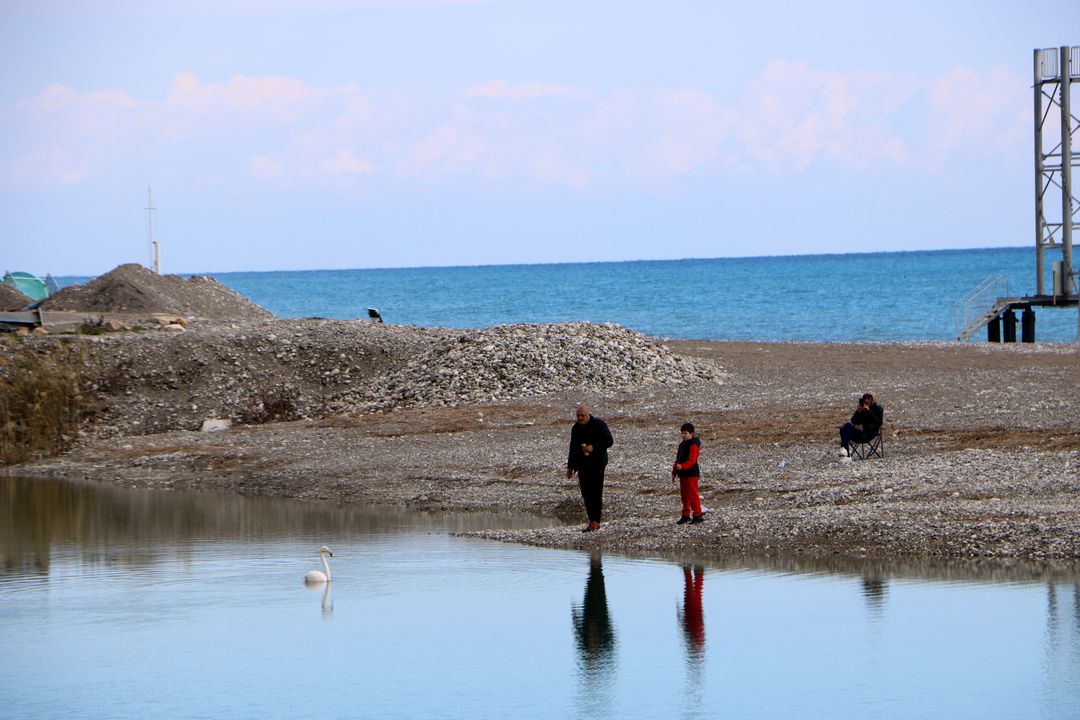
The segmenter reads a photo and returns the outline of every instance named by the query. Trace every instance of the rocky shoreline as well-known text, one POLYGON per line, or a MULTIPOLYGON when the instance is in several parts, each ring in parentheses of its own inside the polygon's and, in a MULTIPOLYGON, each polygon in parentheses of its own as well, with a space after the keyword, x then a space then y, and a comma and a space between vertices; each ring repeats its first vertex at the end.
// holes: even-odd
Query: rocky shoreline
POLYGON ((998 345, 939 343, 823 344, 659 341, 614 326, 579 323, 510 326, 469 331, 399 327, 341 320, 252 320, 241 322, 192 322, 184 332, 152 331, 83 338, 23 337, 17 351, 47 352, 49 342, 83 343, 104 406, 95 425, 63 456, 7 468, 8 474, 81 478, 130 486, 204 488, 316 501, 391 504, 420 510, 509 511, 559 517, 567 526, 533 530, 480 533, 484 537, 549 547, 704 556, 1076 559, 1080 548, 1080 345, 998 345), (574 406, 583 400, 608 421, 615 436, 605 498, 606 521, 599 533, 580 534, 581 506, 575 483, 564 478, 566 447, 574 406), (703 500, 711 511, 701 526, 674 527, 679 497, 667 476, 681 421, 697 424, 703 441, 703 500), (835 434, 862 390, 872 390, 886 409, 886 458, 843 463, 836 456, 835 434), (228 418, 234 425, 223 432, 198 432, 207 417, 228 418))

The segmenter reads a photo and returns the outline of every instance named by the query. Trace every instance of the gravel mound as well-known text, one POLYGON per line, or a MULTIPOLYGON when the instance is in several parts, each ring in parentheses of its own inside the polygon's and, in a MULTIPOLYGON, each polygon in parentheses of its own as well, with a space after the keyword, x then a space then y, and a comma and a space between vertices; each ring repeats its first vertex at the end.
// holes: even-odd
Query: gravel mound
POLYGON ((724 374, 716 364, 678 357, 665 346, 615 324, 569 323, 497 326, 481 330, 464 331, 442 339, 412 358, 401 368, 357 390, 340 396, 336 408, 378 409, 497 401, 548 394, 568 389, 607 390, 643 384, 682 384, 699 381, 718 381, 724 374))
POLYGON ((279 319, 230 323, 206 322, 192 325, 187 332, 152 331, 86 336, 26 338, 23 350, 48 352, 57 343, 76 343, 99 405, 96 424, 87 429, 94 435, 150 434, 175 430, 198 430, 205 419, 218 418, 249 424, 347 414, 380 413, 398 409, 488 402, 538 396, 570 389, 601 391, 644 385, 680 385, 703 380, 717 382, 725 375, 715 361, 681 358, 661 344, 617 325, 582 323, 501 326, 480 330, 454 330, 328 319, 279 319))
POLYGON ((19 310, 33 302, 32 299, 13 287, 4 283, 0 283, 0 311, 8 311, 19 310))
MULTIPOLYGON (((204 322, 181 334, 156 331, 70 338, 79 343, 101 407, 97 424, 89 430, 97 435, 150 434, 178 429, 197 430, 207 418, 220 418, 246 424, 325 416, 330 399, 358 384, 364 384, 403 365, 409 357, 422 352, 438 331, 354 321, 324 320, 274 320, 225 324, 204 322)), ((34 339, 28 343, 46 346, 48 338, 34 339)))
POLYGON ((208 276, 195 276, 185 279, 177 275, 158 275, 138 264, 124 264, 86 284, 67 287, 49 297, 42 305, 45 309, 81 312, 118 313, 138 314, 147 313, 162 313, 204 318, 239 320, 265 319, 274 317, 271 313, 208 276))

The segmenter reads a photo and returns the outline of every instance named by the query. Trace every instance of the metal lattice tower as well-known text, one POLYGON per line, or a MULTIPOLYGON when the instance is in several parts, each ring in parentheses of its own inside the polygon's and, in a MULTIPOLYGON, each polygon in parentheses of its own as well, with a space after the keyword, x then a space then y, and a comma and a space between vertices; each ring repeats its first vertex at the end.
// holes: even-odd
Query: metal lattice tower
MULTIPOLYGON (((1070 304, 1078 299, 1078 273, 1074 266, 1073 243, 1076 216, 1080 203, 1074 194, 1072 171, 1079 163, 1072 150, 1080 125, 1080 119, 1073 113, 1071 99, 1073 83, 1080 82, 1080 47, 1065 47, 1034 50, 1034 90, 1036 257, 1036 295, 1041 296, 1051 295, 1070 304), (1051 287, 1046 284, 1046 255, 1051 255, 1051 287), (1060 261, 1054 261, 1053 256, 1060 252, 1060 261)), ((1080 313, 1078 313, 1078 340, 1080 340, 1080 313)))

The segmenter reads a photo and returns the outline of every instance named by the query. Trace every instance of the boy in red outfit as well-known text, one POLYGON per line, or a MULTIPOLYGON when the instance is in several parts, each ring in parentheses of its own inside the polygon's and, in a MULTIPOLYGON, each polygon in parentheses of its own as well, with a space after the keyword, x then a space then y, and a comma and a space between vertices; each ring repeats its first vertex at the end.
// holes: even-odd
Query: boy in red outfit
POLYGON ((676 524, 699 523, 704 521, 699 494, 700 471, 698 465, 698 458, 702 442, 694 435, 695 427, 688 422, 682 425, 680 429, 682 441, 678 447, 676 459, 672 469, 672 483, 678 478, 682 503, 682 513, 676 524))

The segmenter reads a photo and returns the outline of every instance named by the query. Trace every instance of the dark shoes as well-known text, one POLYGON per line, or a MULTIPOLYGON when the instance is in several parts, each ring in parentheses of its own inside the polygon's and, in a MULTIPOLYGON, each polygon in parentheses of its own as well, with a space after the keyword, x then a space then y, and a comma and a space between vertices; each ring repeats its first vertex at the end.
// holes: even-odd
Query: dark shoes
POLYGON ((691 524, 699 524, 704 522, 704 516, 702 515, 697 515, 699 516, 695 516, 690 520, 691 524))
POLYGON ((681 516, 675 524, 680 525, 686 524, 691 522, 691 518, 688 516, 681 516))
POLYGON ((586 532, 590 532, 595 531, 599 529, 599 523, 591 520, 588 524, 581 532, 585 533, 586 532))

